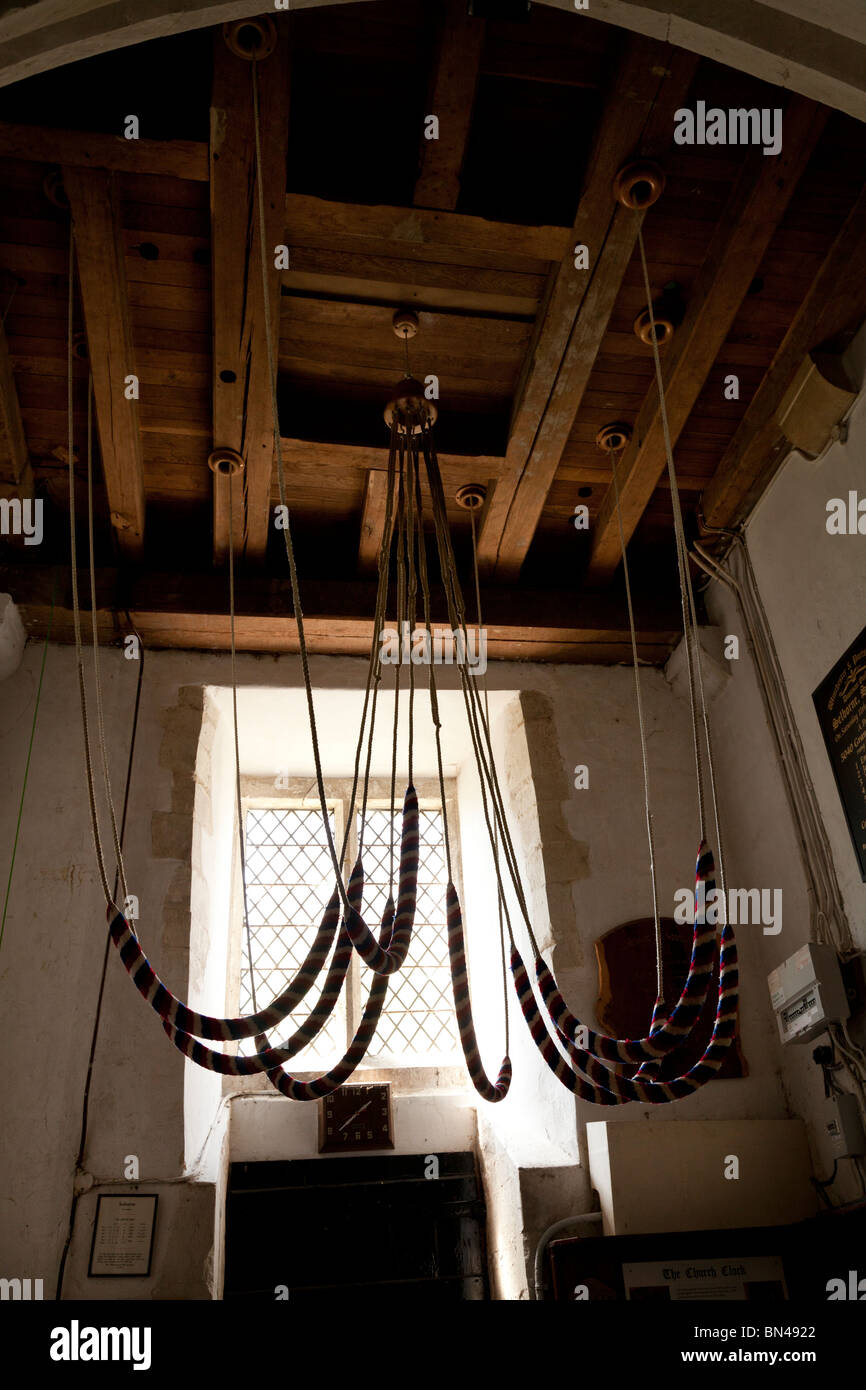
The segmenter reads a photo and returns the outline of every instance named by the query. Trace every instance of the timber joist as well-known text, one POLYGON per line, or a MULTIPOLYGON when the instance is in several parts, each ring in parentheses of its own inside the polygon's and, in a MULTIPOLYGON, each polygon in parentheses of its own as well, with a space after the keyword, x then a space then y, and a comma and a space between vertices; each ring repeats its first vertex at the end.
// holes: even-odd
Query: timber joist
MULTIPOLYGON (((346 13, 304 10, 198 34, 198 85, 164 84, 161 130, 145 115, 134 139, 106 116, 98 130, 69 130, 75 67, 51 74, 60 120, 30 104, 20 125, 0 106, 0 496, 65 507, 69 222, 75 225, 73 391, 76 470, 83 470, 90 379, 97 469, 96 519, 102 551, 159 585, 167 546, 224 565, 231 529, 239 581, 252 583, 250 603, 268 604, 281 567, 273 407, 265 323, 273 323, 275 380, 286 497, 311 584, 364 584, 375 575, 386 510, 388 429, 382 417, 406 363, 391 324, 396 309, 417 318, 407 373, 434 414, 448 513, 461 554, 473 522, 459 496, 485 495, 475 516, 488 613, 501 595, 515 608, 490 650, 557 660, 628 659, 621 626, 593 608, 620 571, 620 542, 609 460, 595 441, 611 421, 629 437, 616 453, 623 532, 640 553, 636 572, 663 576, 652 605, 675 573, 672 509, 651 344, 656 333, 685 522, 724 526, 744 518, 786 452, 776 413, 809 352, 846 342, 866 314, 861 270, 866 242, 866 131, 853 120, 675 47, 540 4, 521 28, 468 15, 465 0, 443 0, 423 24, 420 7, 383 0, 366 8, 363 26, 346 13), (679 143, 683 111, 763 108, 770 98, 782 113, 780 148, 679 143), (252 88, 258 82, 266 263, 262 273, 252 88), (257 23, 263 37, 254 65, 244 47, 257 23), (643 236, 652 301, 648 306, 638 241, 643 236), (241 460, 231 471, 208 468, 213 455, 241 460)), ((159 643, 179 645, 222 641, 217 601, 191 602, 166 593, 140 611, 159 643)), ((315 649, 345 650, 363 610, 322 602, 315 649)), ((244 615, 250 643, 291 645, 290 627, 264 609, 244 615)), ((662 661, 677 625, 655 622, 643 636, 645 659, 662 661)), ((148 46, 115 54, 133 76, 148 46)))

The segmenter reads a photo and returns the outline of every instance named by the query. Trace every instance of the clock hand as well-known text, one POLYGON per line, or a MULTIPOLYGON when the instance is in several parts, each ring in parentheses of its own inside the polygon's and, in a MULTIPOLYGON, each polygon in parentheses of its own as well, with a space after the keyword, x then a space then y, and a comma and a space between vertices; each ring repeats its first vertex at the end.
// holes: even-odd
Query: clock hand
POLYGON ((372 1104, 372 1099, 369 1100, 355 1112, 339 1127, 338 1132, 341 1132, 350 1124, 372 1104))

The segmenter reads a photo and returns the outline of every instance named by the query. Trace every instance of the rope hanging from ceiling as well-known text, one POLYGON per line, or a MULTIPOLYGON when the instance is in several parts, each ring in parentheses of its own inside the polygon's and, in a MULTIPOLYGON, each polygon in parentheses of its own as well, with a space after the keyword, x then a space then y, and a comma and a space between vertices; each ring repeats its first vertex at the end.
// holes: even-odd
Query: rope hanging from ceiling
MULTIPOLYGON (((338 856, 330 823, 282 458, 276 386, 276 354, 269 302, 256 57, 252 57, 251 83, 256 149, 256 190, 264 298, 264 319, 279 495, 286 523, 283 529, 319 800, 335 885, 309 953, 286 989, 264 1009, 256 1008, 244 855, 235 662, 234 548, 231 475, 244 464, 217 449, 212 457, 217 483, 229 491, 229 595, 237 815, 244 914, 254 1012, 243 1017, 219 1018, 189 1008, 160 980, 108 885, 96 798, 92 738, 88 716, 76 568, 71 349, 68 388, 70 508, 73 616, 91 826, 114 946, 139 991, 159 1016, 167 1036, 187 1058, 203 1068, 233 1076, 265 1072, 272 1085, 291 1100, 316 1100, 341 1086, 362 1062, 379 1023, 391 976, 403 969, 410 948, 417 898, 419 815, 412 768, 416 693, 414 665, 409 666, 407 749, 408 783, 404 797, 395 901, 393 831, 398 754, 400 667, 396 667, 391 773, 391 887, 377 935, 362 917, 364 889, 363 843, 377 702, 382 673, 381 644, 392 578, 395 582, 398 631, 415 630, 420 589, 423 630, 433 652, 433 620, 425 538, 425 483, 448 622, 470 651, 469 628, 432 430, 436 414, 408 367, 409 315, 395 315, 395 329, 406 345, 406 373, 385 413, 390 426, 385 527, 380 553, 373 632, 354 767, 351 807, 362 789, 358 858, 344 883, 348 827, 338 856), (305 1082, 282 1070, 326 1026, 342 990, 355 951, 373 974, 361 1022, 343 1058, 323 1076, 305 1082), (324 971, 331 955, 319 1001, 285 1043, 274 1045, 267 1035, 295 1011, 324 971), (235 1042, 255 1038, 255 1056, 230 1056, 201 1041, 235 1042)), ((596 1104, 666 1103, 689 1095, 717 1072, 736 1033, 738 975, 734 934, 724 920, 719 953, 718 1001, 711 1038, 699 1061, 673 1080, 655 1079, 660 1065, 692 1034, 705 1002, 714 970, 716 933, 696 912, 689 975, 673 1008, 664 1001, 660 927, 646 743, 634 617, 617 475, 617 457, 627 441, 627 427, 619 427, 610 454, 625 577, 640 732, 656 945, 657 997, 648 1035, 640 1039, 614 1039, 582 1025, 567 1007, 535 938, 493 754, 487 688, 459 659, 457 665, 495 872, 502 962, 505 1050, 496 1081, 487 1076, 478 1049, 469 991, 461 906, 453 880, 441 740, 442 727, 433 660, 428 663, 428 695, 436 749, 447 873, 446 908, 449 958, 458 1031, 470 1079, 482 1098, 496 1103, 507 1096, 513 1072, 509 1053, 508 969, 530 1034, 548 1068, 576 1096, 596 1104), (508 893, 512 893, 531 945, 541 1008, 515 939, 508 893)), ((700 663, 698 626, 667 418, 657 336, 650 330, 671 491, 695 760, 700 838, 695 889, 712 890, 715 870, 705 831, 703 757, 707 763, 716 841, 720 845, 713 760, 700 663)), ((650 325, 653 309, 641 224, 645 210, 660 194, 664 179, 654 166, 635 166, 619 175, 615 195, 634 212, 650 325)), ((98 664, 95 595, 91 581, 96 717, 101 767, 123 902, 126 880, 110 788, 98 664)), ((472 530, 477 626, 482 627, 474 513, 472 530)), ((92 535, 92 439, 88 429, 88 507, 92 535)), ((74 250, 74 235, 70 244, 70 344, 74 250)), ((725 903, 724 872, 719 849, 719 869, 725 903)))

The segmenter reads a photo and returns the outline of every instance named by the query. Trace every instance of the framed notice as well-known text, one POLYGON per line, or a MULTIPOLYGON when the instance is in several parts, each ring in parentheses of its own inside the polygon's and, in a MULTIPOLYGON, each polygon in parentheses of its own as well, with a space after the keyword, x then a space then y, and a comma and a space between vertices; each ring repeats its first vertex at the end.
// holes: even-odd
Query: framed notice
POLYGON ((122 1194, 102 1194, 98 1197, 96 1217, 90 1256, 89 1277, 147 1277, 150 1273, 158 1195, 122 1194))
POLYGON ((814 692, 813 699, 849 828, 862 879, 866 883, 866 629, 865 627, 814 692))
POLYGON ((704 1300, 741 1301, 782 1301, 788 1298, 782 1261, 778 1256, 749 1257, 720 1260, 670 1260, 663 1262, 645 1262, 623 1263, 622 1268, 626 1300, 631 1301, 689 1301, 704 1300))

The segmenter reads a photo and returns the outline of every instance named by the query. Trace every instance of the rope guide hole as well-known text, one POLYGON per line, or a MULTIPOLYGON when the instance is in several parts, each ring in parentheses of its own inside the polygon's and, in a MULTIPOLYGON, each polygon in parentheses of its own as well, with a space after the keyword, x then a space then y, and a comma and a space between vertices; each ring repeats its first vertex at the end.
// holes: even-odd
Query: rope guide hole
POLYGON ((244 468, 244 462, 241 456, 234 450, 227 448, 218 448, 211 453, 208 460, 208 465, 215 474, 230 477, 240 473, 244 468))
POLYGON ((605 452, 618 452, 626 447, 631 437, 631 428, 628 424, 621 422, 614 422, 603 426, 599 431, 596 437, 596 445, 605 452))
POLYGON ((636 161, 622 166, 614 181, 613 189, 615 197, 624 207, 636 211, 642 211, 653 205, 661 195, 665 186, 665 173, 659 165, 651 161, 636 161))
POLYGON ((277 40, 276 30, 271 18, 263 16, 225 24, 223 28, 223 37, 229 49, 235 56, 248 61, 258 61, 268 57, 274 50, 277 40))

